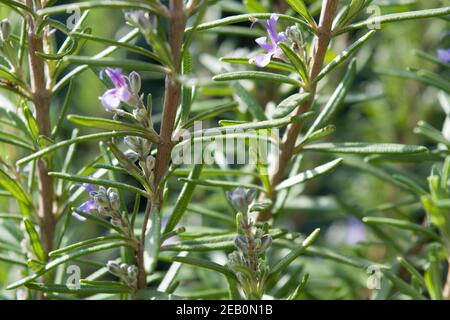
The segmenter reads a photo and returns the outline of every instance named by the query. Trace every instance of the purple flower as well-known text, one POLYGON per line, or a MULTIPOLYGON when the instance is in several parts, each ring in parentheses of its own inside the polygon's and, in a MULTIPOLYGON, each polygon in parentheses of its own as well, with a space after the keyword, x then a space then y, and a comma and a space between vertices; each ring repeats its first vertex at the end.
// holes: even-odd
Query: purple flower
POLYGON ((108 111, 119 108, 121 101, 129 104, 133 102, 133 95, 130 90, 126 77, 122 74, 122 70, 117 68, 106 68, 101 72, 100 76, 103 80, 104 72, 110 79, 115 87, 106 91, 99 99, 100 99, 104 107, 108 111))
POLYGON ((444 63, 450 63, 450 48, 445 49, 441 48, 440 48, 436 50, 438 51, 437 52, 439 60, 444 63))
POLYGON ((366 239, 366 228, 364 224, 358 219, 354 217, 350 217, 347 221, 347 231, 345 237, 345 242, 348 244, 356 244, 359 242, 365 241, 366 239))
POLYGON ((262 21, 259 19, 255 19, 252 25, 257 22, 259 22, 266 28, 270 41, 269 43, 267 37, 261 37, 256 39, 255 42, 268 53, 263 54, 259 54, 249 60, 250 63, 254 63, 260 67, 264 67, 269 64, 272 58, 279 58, 282 56, 283 52, 279 46, 278 47, 278 42, 285 40, 286 36, 285 32, 277 33, 277 24, 278 16, 273 13, 268 20, 262 21))
MULTIPOLYGON (((86 184, 79 185, 77 186, 83 187, 90 197, 87 201, 80 205, 77 209, 80 213, 81 212, 88 214, 91 214, 93 211, 98 210, 98 206, 93 196, 92 198, 92 193, 96 191, 96 189, 94 185, 85 183, 86 184)), ((85 218, 75 212, 73 212, 73 218, 74 216, 77 220, 82 221, 86 220, 85 218)))

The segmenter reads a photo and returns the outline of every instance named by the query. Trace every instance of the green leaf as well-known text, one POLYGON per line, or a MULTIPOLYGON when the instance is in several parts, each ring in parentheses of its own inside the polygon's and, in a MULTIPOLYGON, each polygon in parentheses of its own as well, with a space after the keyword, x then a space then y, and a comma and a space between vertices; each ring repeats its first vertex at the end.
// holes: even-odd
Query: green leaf
POLYGON ((56 124, 52 130, 51 136, 53 139, 58 136, 57 135, 65 118, 67 112, 73 95, 73 91, 74 83, 73 79, 71 80, 70 80, 68 89, 63 105, 59 114, 58 119, 56 124))
POLYGON ((74 64, 78 64, 91 66, 102 67, 111 67, 122 68, 127 70, 138 71, 143 71, 161 73, 166 74, 170 72, 170 70, 163 66, 137 60, 128 59, 108 58, 100 58, 80 56, 64 56, 63 60, 74 64))
MULTIPOLYGON (((228 25, 238 23, 245 22, 249 22, 253 19, 257 18, 258 19, 269 19, 272 14, 270 13, 253 13, 251 14, 244 14, 232 16, 200 24, 197 28, 198 31, 201 31, 228 25)), ((294 23, 298 23, 306 27, 311 30, 311 27, 301 19, 299 19, 289 15, 277 14, 280 20, 283 20, 294 23)), ((186 28, 185 32, 190 30, 190 28, 186 28)))
POLYGON ((153 142, 156 143, 159 141, 159 137, 153 130, 149 130, 137 125, 127 123, 115 120, 93 117, 89 117, 74 115, 68 115, 67 118, 70 121, 79 125, 106 130, 112 130, 117 131, 121 130, 125 131, 134 132, 137 134, 142 135, 146 137, 153 142))
POLYGON ((248 11, 248 12, 259 13, 265 13, 269 11, 264 7, 264 6, 260 4, 258 0, 244 0, 243 2, 248 11))
POLYGON ((443 277, 441 268, 440 264, 440 260, 438 256, 438 247, 433 245, 429 250, 428 255, 428 265, 425 271, 425 281, 426 287, 430 295, 432 300, 442 300, 442 291, 443 293, 442 285, 442 281, 443 277))
POLYGON ((435 128, 424 121, 419 121, 418 123, 418 127, 414 128, 414 133, 419 134, 426 137, 431 140, 437 143, 441 143, 449 147, 450 147, 450 141, 447 140, 438 129, 435 128))
POLYGON ((376 31, 375 30, 371 30, 363 36, 356 41, 349 47, 337 56, 328 64, 324 67, 313 81, 315 84, 319 81, 333 70, 344 62, 374 35, 376 31))
POLYGON ((355 78, 356 74, 356 59, 353 59, 350 63, 344 76, 342 80, 336 88, 332 95, 315 120, 311 126, 306 134, 306 139, 318 128, 326 124, 333 115, 338 111, 351 87, 355 78))
POLYGON ((312 244, 317 238, 320 232, 320 228, 316 228, 300 245, 296 245, 296 248, 294 249, 288 254, 279 261, 276 265, 272 267, 268 279, 272 279, 284 271, 296 258, 304 253, 308 247, 312 245, 312 244))
POLYGON ((428 150, 425 146, 412 145, 392 144, 382 143, 378 143, 370 144, 372 143, 354 142, 346 142, 344 143, 321 143, 308 145, 302 148, 302 150, 309 151, 313 151, 330 153, 369 154, 413 154, 427 152, 428 150))
POLYGON ((82 256, 92 254, 96 252, 107 250, 124 246, 129 246, 128 242, 115 241, 117 242, 114 242, 103 244, 84 249, 70 253, 51 261, 40 271, 26 277, 9 285, 7 288, 9 290, 17 288, 30 282, 34 280, 57 267, 57 266, 82 256))
POLYGON ((158 259, 158 255, 160 250, 161 240, 161 216, 159 210, 157 206, 152 205, 149 216, 148 226, 145 234, 144 253, 144 264, 146 272, 150 274, 154 272, 158 259))
POLYGON ((120 240, 127 241, 129 240, 125 237, 120 235, 112 235, 108 236, 102 236, 95 238, 82 241, 69 245, 65 247, 54 250, 49 253, 49 256, 52 257, 59 256, 78 249, 82 247, 90 246, 95 244, 99 244, 105 242, 109 242, 112 240, 120 240))
MULTIPOLYGON (((295 72, 296 70, 294 67, 286 63, 281 62, 277 61, 272 61, 267 65, 264 67, 266 68, 283 71, 291 72, 295 72)), ((224 57, 223 57, 218 60, 225 62, 237 64, 241 64, 246 65, 253 66, 253 64, 249 62, 249 58, 224 57)))
MULTIPOLYGON (((233 232, 233 234, 213 236, 205 236, 198 239, 181 241, 174 243, 169 244, 161 246, 161 251, 195 251, 202 252, 206 251, 227 250, 231 250, 235 249, 234 241, 235 235, 233 232)), ((273 239, 281 238, 286 232, 285 230, 277 229, 273 229, 269 232, 273 239)))
POLYGON ((177 256, 170 258, 174 261, 199 267, 211 270, 218 272, 231 279, 235 279, 235 276, 232 271, 225 266, 206 260, 197 258, 189 257, 184 257, 177 256))
POLYGON ((278 104, 272 116, 275 119, 282 118, 289 115, 294 109, 310 98, 310 94, 308 93, 298 93, 290 96, 278 104))
POLYGON ((188 208, 186 210, 189 212, 196 213, 201 215, 205 217, 208 217, 216 221, 221 221, 225 223, 230 226, 234 227, 235 225, 235 219, 221 212, 209 209, 199 205, 191 204, 190 204, 188 208))
POLYGON ((419 300, 425 300, 425 297, 419 292, 403 280, 387 269, 381 268, 382 273, 387 277, 398 290, 411 297, 414 299, 419 300))
MULTIPOLYGON (((177 199, 172 213, 167 223, 165 228, 164 233, 168 233, 174 229, 181 219, 185 212, 192 199, 193 193, 195 189, 196 184, 187 181, 183 186, 179 195, 177 199)), ((203 164, 196 164, 192 169, 188 177, 190 180, 194 179, 198 179, 201 173, 203 168, 203 164)))
POLYGON ((412 277, 416 279, 423 287, 426 287, 425 281, 423 277, 419 272, 412 264, 402 257, 397 257, 397 261, 410 273, 412 277))
POLYGON ((132 9, 149 11, 153 13, 158 13, 155 8, 150 4, 128 1, 104 0, 98 1, 86 1, 56 6, 51 6, 38 10, 37 14, 41 16, 63 14, 79 10, 84 10, 100 8, 132 9))
POLYGON ((96 36, 90 34, 78 32, 71 32, 70 34, 71 36, 88 40, 106 44, 111 45, 129 50, 129 51, 137 53, 150 58, 158 62, 162 63, 162 60, 156 55, 150 51, 141 47, 127 43, 96 36))
POLYGON ((374 68, 374 71, 382 75, 398 77, 402 78, 415 80, 423 83, 437 88, 443 90, 448 93, 450 93, 450 86, 447 79, 427 70, 407 70, 392 68, 374 68))
POLYGON ((326 126, 313 132, 309 135, 305 135, 305 136, 298 145, 305 145, 310 142, 318 140, 328 136, 336 131, 336 126, 334 125, 328 125, 326 126))
POLYGON ((24 217, 23 221, 25 228, 29 238, 30 244, 37 258, 41 261, 46 261, 46 255, 44 250, 41 244, 39 234, 38 234, 30 220, 24 217))
POLYGON ((362 220, 364 223, 371 224, 385 225, 394 227, 411 231, 421 233, 427 236, 436 241, 440 242, 442 241, 439 236, 432 231, 420 225, 413 223, 397 219, 377 217, 364 217, 362 220))
POLYGON ((232 81, 231 86, 234 92, 244 103, 247 107, 248 110, 252 115, 255 120, 267 120, 267 116, 265 115, 264 110, 255 98, 237 81, 232 81))
POLYGON ((57 178, 72 181, 91 184, 120 189, 126 190, 133 193, 138 193, 143 196, 149 198, 149 195, 143 190, 133 186, 124 183, 103 179, 83 176, 58 172, 48 172, 49 175, 57 178))
POLYGON ((353 30, 365 28, 370 25, 373 25, 377 23, 381 24, 387 24, 387 23, 426 18, 444 16, 450 14, 450 7, 446 7, 442 8, 421 10, 406 12, 389 14, 385 15, 372 17, 368 19, 363 21, 357 22, 346 27, 334 31, 333 35, 337 35, 348 32, 353 30))
POLYGON ((32 112, 28 106, 24 103, 22 103, 22 108, 24 115, 29 131, 32 135, 32 136, 35 142, 39 136, 40 132, 39 126, 32 112))
POLYGON ((100 218, 90 214, 85 213, 81 211, 77 210, 77 208, 71 208, 71 211, 75 212, 82 217, 89 221, 91 221, 107 229, 111 229, 117 231, 119 234, 123 232, 121 229, 113 225, 109 222, 104 219, 100 218))
POLYGON ((78 143, 115 137, 132 136, 136 136, 147 137, 143 133, 136 131, 113 131, 109 132, 106 132, 91 134, 70 139, 58 142, 50 146, 40 150, 30 155, 18 160, 16 164, 20 166, 38 158, 40 158, 46 155, 63 147, 78 143))
POLYGON ((262 121, 254 122, 250 122, 222 127, 218 127, 196 131, 192 134, 195 136, 201 135, 206 137, 210 137, 224 134, 228 134, 236 132, 240 132, 248 130, 257 130, 273 128, 280 127, 296 122, 301 121, 305 119, 313 114, 313 112, 307 112, 299 115, 289 116, 279 119, 274 119, 262 121))
POLYGON ((43 292, 54 293, 78 294, 83 295, 90 295, 99 293, 114 294, 127 293, 131 293, 131 289, 119 283, 113 286, 99 285, 92 285, 82 284, 78 287, 71 288, 70 285, 53 284, 49 284, 34 282, 30 282, 26 284, 27 288, 43 292))
POLYGON ((223 180, 201 179, 180 178, 179 181, 190 183, 194 185, 210 186, 214 187, 231 188, 236 188, 240 186, 247 188, 252 188, 257 189, 264 192, 265 190, 264 188, 258 185, 253 184, 236 182, 233 181, 223 180))
POLYGON ((288 4, 299 14, 309 22, 312 26, 316 26, 316 22, 315 21, 309 12, 303 0, 287 0, 288 4))
POLYGON ((35 150, 33 146, 24 141, 20 138, 12 134, 11 134, 4 132, 0 132, 0 142, 17 146, 28 150, 33 151, 35 150))
POLYGON ((208 119, 213 118, 225 112, 229 111, 233 111, 238 105, 238 103, 233 101, 234 102, 229 102, 209 109, 202 112, 192 117, 183 123, 181 124, 182 128, 189 128, 193 126, 196 121, 203 121, 208 119))
POLYGON ((299 300, 301 293, 302 295, 303 289, 304 289, 309 278, 309 274, 307 272, 303 277, 300 284, 299 284, 295 290, 288 298, 288 300, 299 300))
POLYGON ((271 81, 281 83, 290 84, 299 87, 303 84, 298 80, 284 75, 267 72, 259 71, 236 71, 234 72, 230 72, 217 75, 212 78, 215 81, 222 81, 245 80, 254 80, 259 81, 257 80, 271 81))
POLYGON ((278 45, 282 50, 291 63, 295 68, 297 72, 300 76, 303 81, 304 84, 307 84, 309 80, 307 68, 304 61, 298 56, 298 54, 293 51, 290 46, 282 42, 281 41, 278 45))
POLYGON ((300 183, 303 183, 310 180, 320 176, 332 170, 342 162, 343 158, 339 158, 317 167, 313 169, 308 170, 285 180, 278 184, 275 190, 278 191, 288 188, 300 183))
POLYGON ((23 267, 27 267, 27 263, 25 261, 11 257, 11 255, 10 254, 6 255, 0 253, 0 261, 3 261, 12 264, 18 265, 23 267))
MULTIPOLYGON (((59 82, 54 86, 52 90, 52 94, 56 94, 72 79, 77 75, 89 68, 87 65, 83 65, 77 67, 69 72, 61 78, 59 82)), ((140 35, 140 31, 137 27, 125 35, 118 40, 118 42, 124 42, 122 43, 128 42, 140 35)), ((110 55, 119 49, 117 46, 110 46, 93 56, 93 58, 103 58, 110 55)))
POLYGON ((1 168, 0 169, 0 185, 1 185, 14 197, 20 202, 24 203, 24 204, 29 206, 32 207, 32 202, 29 195, 28 194, 19 183, 18 183, 7 173, 1 168))

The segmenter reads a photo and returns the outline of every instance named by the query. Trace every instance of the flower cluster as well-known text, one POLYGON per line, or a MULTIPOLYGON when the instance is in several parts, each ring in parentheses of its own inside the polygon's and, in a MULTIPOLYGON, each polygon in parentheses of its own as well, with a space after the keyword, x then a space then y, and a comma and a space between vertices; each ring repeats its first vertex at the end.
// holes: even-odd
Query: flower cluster
POLYGON ((124 263, 120 264, 120 265, 114 261, 108 261, 107 266, 108 271, 114 275, 115 275, 121 279, 126 285, 133 289, 137 289, 137 282, 138 270, 137 266, 133 265, 129 265, 124 263))
MULTIPOLYGON (((127 220, 123 218, 122 214, 120 212, 120 203, 118 194, 114 189, 110 188, 107 189, 101 185, 97 190, 93 184, 83 184, 82 187, 84 187, 86 191, 89 195, 89 199, 79 206, 76 211, 87 214, 98 215, 111 218, 111 224, 121 229, 127 236, 131 238, 133 237, 133 233, 127 220)), ((83 222, 86 219, 75 211, 72 216, 83 222)))
POLYGON ((238 187, 235 191, 227 193, 229 199, 238 212, 236 216, 237 230, 238 234, 235 238, 235 245, 238 250, 229 255, 229 266, 236 276, 244 293, 248 299, 260 299, 264 292, 266 279, 268 274, 268 268, 265 261, 265 254, 271 245, 272 241, 272 237, 261 228, 255 226, 251 218, 249 217, 250 205, 256 197, 256 192, 252 189, 246 193, 242 187, 238 187))

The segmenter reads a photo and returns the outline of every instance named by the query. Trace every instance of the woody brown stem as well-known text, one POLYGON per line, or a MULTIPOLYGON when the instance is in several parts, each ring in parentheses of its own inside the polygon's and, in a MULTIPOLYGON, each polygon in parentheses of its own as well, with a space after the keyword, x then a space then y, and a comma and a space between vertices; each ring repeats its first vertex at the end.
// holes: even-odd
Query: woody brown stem
MULTIPOLYGON (((181 50, 183 42, 184 31, 186 24, 186 16, 184 10, 184 4, 183 0, 170 0, 169 7, 169 32, 168 39, 171 50, 173 64, 176 68, 175 73, 166 75, 165 82, 165 88, 163 112, 161 124, 160 137, 156 159, 154 173, 154 185, 158 186, 168 169, 171 157, 171 153, 173 145, 172 138, 178 106, 180 102, 181 90, 181 85, 176 80, 175 76, 179 71, 181 63, 181 50)), ((163 188, 157 188, 158 192, 153 204, 148 200, 140 241, 137 253, 138 273, 138 287, 141 289, 146 287, 146 275, 144 267, 144 260, 145 234, 152 206, 159 206, 162 200, 162 192, 163 188)))
MULTIPOLYGON (((45 63, 43 59, 36 55, 36 52, 42 52, 44 47, 43 38, 35 33, 35 22, 30 15, 27 22, 28 24, 28 51, 30 71, 32 95, 33 101, 36 111, 36 119, 39 126, 40 134, 49 137, 51 133, 50 117, 49 112, 51 95, 46 86, 45 63)), ((55 225, 55 221, 53 213, 53 200, 54 196, 53 183, 53 179, 47 174, 50 170, 49 165, 44 159, 39 159, 37 168, 38 170, 39 190, 39 208, 40 226, 42 242, 44 249, 47 255, 53 248, 53 241, 55 225)), ((32 0, 26 1, 28 7, 33 10, 39 8, 34 8, 32 0)))
MULTIPOLYGON (((159 143, 155 166, 155 184, 157 186, 166 172, 170 162, 171 152, 173 146, 172 137, 177 110, 180 101, 181 91, 181 85, 176 80, 172 74, 168 74, 165 80, 165 88, 164 103, 159 143)), ((183 6, 183 0, 170 0, 169 33, 169 43, 171 50, 173 63, 179 72, 180 58, 184 31, 186 24, 186 18, 183 6)))
MULTIPOLYGON (((332 24, 337 10, 338 0, 323 0, 322 5, 322 9, 319 24, 313 42, 310 66, 309 77, 310 82, 317 77, 323 65, 324 60, 332 35, 332 24)), ((280 154, 274 172, 270 178, 271 185, 273 189, 280 183, 284 176, 285 171, 289 164, 292 158, 295 144, 303 126, 303 122, 301 121, 293 124, 289 125, 283 138, 280 147, 280 154)), ((295 111, 296 115, 304 113, 310 109, 314 100, 316 85, 314 84, 310 89, 310 99, 298 107, 295 111)), ((258 216, 258 220, 261 221, 269 220, 272 215, 271 209, 261 212, 258 216)), ((276 197, 275 192, 271 197, 276 197)))

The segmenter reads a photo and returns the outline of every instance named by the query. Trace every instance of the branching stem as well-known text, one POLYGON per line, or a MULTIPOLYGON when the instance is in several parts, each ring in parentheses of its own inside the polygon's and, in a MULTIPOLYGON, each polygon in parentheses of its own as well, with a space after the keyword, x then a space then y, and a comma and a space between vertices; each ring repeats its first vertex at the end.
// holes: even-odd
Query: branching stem
MULTIPOLYGON (((323 65, 324 60, 332 35, 332 24, 337 11, 338 0, 323 0, 321 14, 318 28, 314 37, 312 49, 309 75, 310 83, 319 73, 323 65)), ((271 185, 273 189, 280 183, 289 164, 292 158, 295 144, 303 126, 303 120, 290 125, 287 129, 280 146, 280 154, 274 172, 270 178, 271 185)), ((314 99, 316 87, 314 86, 310 89, 311 93, 311 98, 296 108, 296 115, 307 112, 312 106, 314 99)), ((261 221, 269 220, 272 215, 271 209, 261 212, 258 216, 258 220, 261 221)), ((272 197, 277 196, 273 193, 272 197)))

